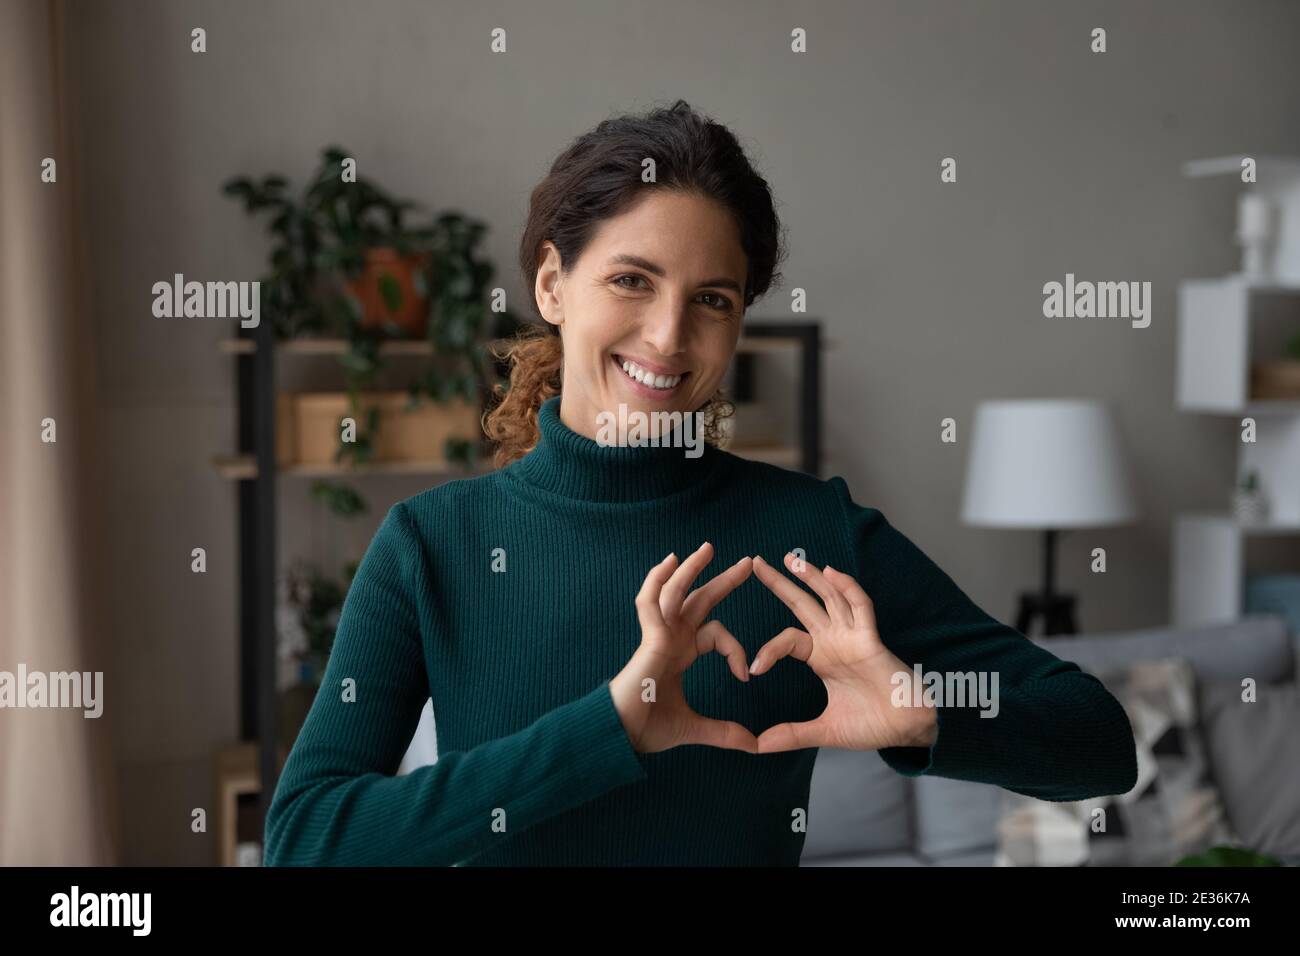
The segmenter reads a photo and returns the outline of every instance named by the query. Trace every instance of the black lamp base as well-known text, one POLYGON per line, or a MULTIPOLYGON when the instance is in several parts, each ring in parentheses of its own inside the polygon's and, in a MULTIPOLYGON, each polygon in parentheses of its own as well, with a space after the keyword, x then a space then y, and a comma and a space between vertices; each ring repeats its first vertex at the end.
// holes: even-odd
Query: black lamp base
POLYGON ((1015 629, 1026 636, 1031 636, 1029 631, 1036 619, 1040 617, 1044 620, 1043 636, 1047 636, 1078 633, 1075 616, 1075 606, 1076 600, 1073 595, 1030 593, 1021 593, 1015 629))

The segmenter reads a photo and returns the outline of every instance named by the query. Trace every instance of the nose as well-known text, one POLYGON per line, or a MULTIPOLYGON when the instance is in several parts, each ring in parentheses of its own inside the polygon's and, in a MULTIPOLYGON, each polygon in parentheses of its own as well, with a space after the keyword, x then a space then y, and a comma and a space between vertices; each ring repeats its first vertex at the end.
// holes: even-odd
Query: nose
POLYGON ((670 358, 678 354, 683 350, 687 329, 687 305, 672 296, 664 296, 660 303, 645 316, 642 327, 642 340, 664 358, 670 358))

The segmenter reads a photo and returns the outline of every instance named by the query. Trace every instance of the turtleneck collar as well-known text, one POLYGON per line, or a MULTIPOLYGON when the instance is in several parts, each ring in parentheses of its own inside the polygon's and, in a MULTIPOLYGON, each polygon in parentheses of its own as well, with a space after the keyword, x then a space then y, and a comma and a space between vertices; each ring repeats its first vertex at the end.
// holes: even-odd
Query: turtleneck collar
POLYGON ((572 430, 560 418, 560 395, 544 400, 539 409, 539 440, 532 450, 513 464, 516 474, 530 484, 567 498, 601 502, 637 502, 672 495, 701 484, 715 472, 722 456, 718 450, 700 438, 700 457, 690 458, 679 425, 658 445, 605 445, 572 430))

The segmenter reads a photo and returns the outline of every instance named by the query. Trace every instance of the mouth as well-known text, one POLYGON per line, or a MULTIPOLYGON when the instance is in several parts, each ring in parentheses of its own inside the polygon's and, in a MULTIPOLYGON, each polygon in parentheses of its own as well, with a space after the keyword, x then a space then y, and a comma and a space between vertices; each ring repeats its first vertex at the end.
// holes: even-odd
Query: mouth
POLYGON ((692 373, 688 371, 672 374, 666 374, 653 371, 638 363, 621 355, 611 354, 611 360, 618 369, 618 373, 636 394, 655 399, 662 399, 675 394, 692 373))

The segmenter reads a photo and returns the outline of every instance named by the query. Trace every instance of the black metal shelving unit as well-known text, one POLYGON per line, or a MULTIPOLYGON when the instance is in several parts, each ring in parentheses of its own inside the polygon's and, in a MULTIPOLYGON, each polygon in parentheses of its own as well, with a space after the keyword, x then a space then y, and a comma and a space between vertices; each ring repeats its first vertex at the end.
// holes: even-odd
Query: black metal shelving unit
MULTIPOLYGON (((742 337, 760 340, 792 339, 797 341, 799 349, 800 379, 797 399, 799 428, 800 470, 812 475, 820 476, 822 415, 821 404, 821 322, 814 320, 793 322, 756 321, 746 324, 742 337)), ((735 358, 735 377, 733 390, 737 399, 746 400, 752 395, 755 377, 755 352, 738 352, 735 358)))
MULTIPOLYGON (((236 359, 239 453, 252 459, 254 468, 238 477, 238 519, 240 654, 240 741, 257 744, 259 788, 256 832, 264 835, 264 823, 279 775, 276 608, 277 548, 276 490, 277 486, 275 383, 277 350, 271 323, 262 323, 254 330, 240 328, 236 359)), ((753 349, 737 348, 732 393, 738 401, 748 400, 755 388, 755 355, 787 341, 799 350, 798 408, 798 469, 813 475, 820 475, 822 411, 821 322, 816 320, 790 322, 754 320, 746 323, 742 339, 755 340, 753 349)))

